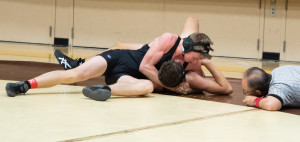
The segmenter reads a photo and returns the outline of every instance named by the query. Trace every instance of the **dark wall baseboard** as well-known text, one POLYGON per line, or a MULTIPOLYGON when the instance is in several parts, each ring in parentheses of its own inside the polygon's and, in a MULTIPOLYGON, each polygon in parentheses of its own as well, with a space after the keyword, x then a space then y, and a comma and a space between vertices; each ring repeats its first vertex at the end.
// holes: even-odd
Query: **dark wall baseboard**
POLYGON ((263 60, 272 60, 279 61, 280 59, 280 53, 274 52, 263 52, 262 59, 263 60))
POLYGON ((60 46, 64 47, 69 46, 69 39, 67 38, 59 38, 55 37, 54 40, 54 46, 60 46))

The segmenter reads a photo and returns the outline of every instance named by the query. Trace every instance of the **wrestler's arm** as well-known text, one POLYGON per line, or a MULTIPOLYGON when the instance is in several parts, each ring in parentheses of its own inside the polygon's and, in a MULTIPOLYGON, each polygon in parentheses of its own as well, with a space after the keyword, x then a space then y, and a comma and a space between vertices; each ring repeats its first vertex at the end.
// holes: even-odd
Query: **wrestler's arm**
POLYGON ((199 58, 198 62, 193 63, 189 63, 185 70, 187 71, 191 71, 195 72, 199 75, 203 77, 205 77, 205 75, 202 68, 201 64, 201 60, 199 58))
POLYGON ((161 82, 159 81, 158 76, 158 71, 155 67, 155 63, 156 65, 161 59, 164 54, 168 51, 169 51, 176 41, 178 36, 174 34, 168 33, 164 33, 149 44, 149 49, 145 55, 140 65, 139 70, 142 73, 150 80, 156 84, 162 86, 163 86, 161 82))
POLYGON ((211 61, 207 59, 204 59, 200 62, 202 62, 202 66, 203 64, 209 71, 212 75, 214 79, 215 80, 213 80, 200 76, 194 72, 189 72, 186 77, 187 81, 193 81, 193 83, 190 83, 195 85, 190 87, 200 89, 207 92, 217 94, 223 94, 227 95, 232 93, 232 87, 228 81, 218 69, 213 65, 211 61), (195 86, 196 85, 198 86, 195 86))
MULTIPOLYGON (((281 109, 282 108, 282 104, 281 104, 280 100, 279 100, 276 98, 272 96, 268 96, 264 98, 259 102, 259 108, 270 111, 276 111, 281 109)), ((254 102, 257 97, 255 96, 246 96, 243 101, 246 105, 254 107, 254 102)))

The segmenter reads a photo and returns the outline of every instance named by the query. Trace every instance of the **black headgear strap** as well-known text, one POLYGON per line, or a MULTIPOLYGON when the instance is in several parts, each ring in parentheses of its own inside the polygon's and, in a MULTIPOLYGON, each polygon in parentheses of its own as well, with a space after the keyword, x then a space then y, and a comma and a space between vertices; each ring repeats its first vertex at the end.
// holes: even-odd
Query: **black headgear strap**
POLYGON ((187 53, 192 51, 201 53, 205 53, 208 54, 210 50, 208 47, 209 45, 210 47, 210 44, 206 44, 199 42, 194 42, 190 37, 189 35, 188 37, 183 39, 184 54, 185 53, 187 53), (194 47, 197 46, 202 46, 204 50, 204 51, 200 49, 195 49, 194 47))

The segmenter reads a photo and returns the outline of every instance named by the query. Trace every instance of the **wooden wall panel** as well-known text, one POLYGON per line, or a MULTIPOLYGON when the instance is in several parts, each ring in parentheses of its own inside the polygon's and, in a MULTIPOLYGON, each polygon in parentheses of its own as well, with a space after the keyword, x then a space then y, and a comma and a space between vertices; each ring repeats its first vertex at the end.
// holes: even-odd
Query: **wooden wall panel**
POLYGON ((216 56, 228 56, 233 57, 254 58, 258 58, 257 41, 259 37, 260 23, 259 19, 260 13, 259 4, 259 0, 230 0, 226 1, 220 0, 166 0, 166 14, 165 18, 166 24, 166 30, 173 31, 180 33, 182 29, 182 25, 184 20, 187 16, 193 16, 199 18, 200 28, 200 32, 206 33, 214 42, 213 48, 216 50, 212 54, 216 56))
POLYGON ((52 36, 51 38, 49 28, 51 25, 54 30, 55 1, 56 0, 0 0, 0 20, 1 18, 0 27, 0 40, 6 41, 27 42, 38 43, 51 44, 53 40, 53 30, 51 31, 52 36))

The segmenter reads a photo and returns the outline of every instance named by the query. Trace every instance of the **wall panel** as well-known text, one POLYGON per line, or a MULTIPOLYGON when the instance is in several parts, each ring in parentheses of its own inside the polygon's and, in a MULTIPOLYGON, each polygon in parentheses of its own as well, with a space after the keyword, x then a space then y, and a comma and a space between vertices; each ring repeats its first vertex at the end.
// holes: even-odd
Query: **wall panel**
POLYGON ((200 28, 200 32, 206 33, 214 42, 213 48, 216 50, 211 54, 218 56, 242 57, 245 58, 258 58, 257 41, 259 37, 260 23, 260 17, 259 0, 229 0, 227 1, 219 0, 166 0, 166 14, 165 18, 166 24, 166 30, 173 31, 179 34, 181 32, 184 19, 188 16, 193 16, 199 18, 200 28))
POLYGON ((163 0, 113 0, 115 1, 107 0, 75 0, 74 15, 74 29, 75 33, 73 43, 74 46, 106 47, 110 47, 118 42, 143 43, 148 43, 153 40, 157 36, 162 34, 164 24, 163 21, 164 16, 163 12, 164 8, 164 4, 163 0))
POLYGON ((289 4, 288 2, 287 20, 286 31, 286 41, 285 60, 288 61, 295 61, 300 62, 300 20, 300 1, 296 0, 288 0, 289 4))
POLYGON ((38 43, 52 44, 53 38, 53 30, 50 34, 50 26, 52 26, 52 30, 54 27, 55 4, 55 0, 0 0, 0 17, 1 21, 0 24, 0 40, 7 41, 27 42, 38 43))

